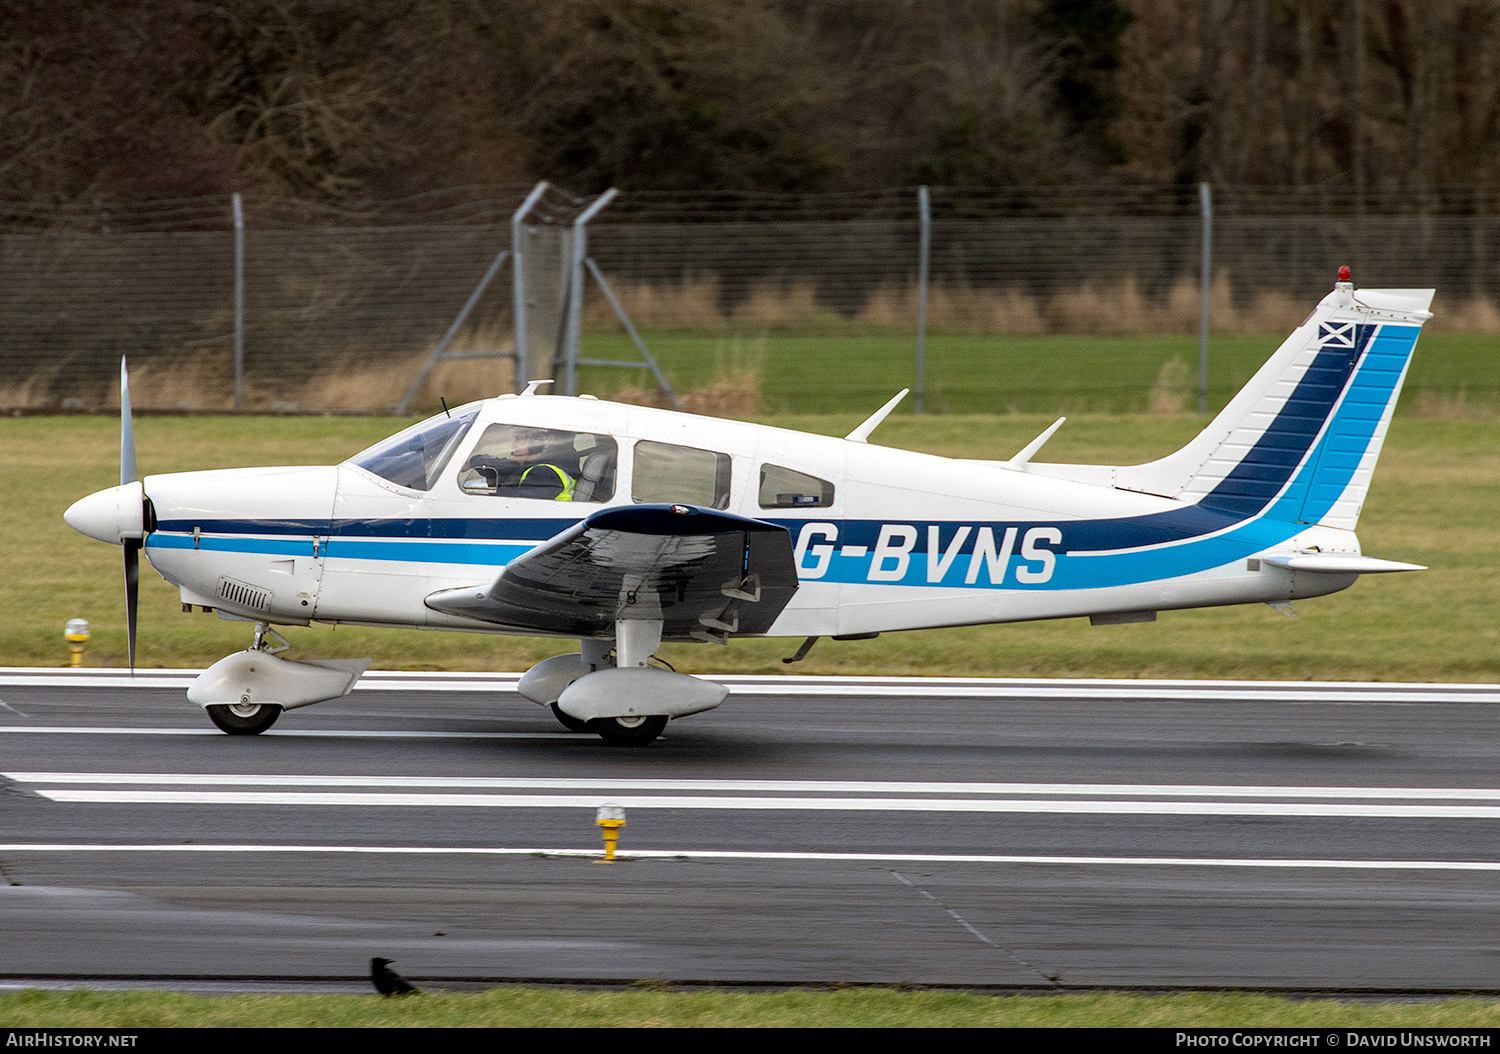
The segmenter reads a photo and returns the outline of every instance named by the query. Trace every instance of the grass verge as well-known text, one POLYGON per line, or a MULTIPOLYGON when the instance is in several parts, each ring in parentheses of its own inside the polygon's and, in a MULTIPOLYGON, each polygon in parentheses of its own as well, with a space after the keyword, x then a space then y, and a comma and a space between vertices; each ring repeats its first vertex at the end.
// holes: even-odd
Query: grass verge
MULTIPOLYGON (((1166 613, 1153 624, 1091 627, 1083 619, 891 634, 869 641, 823 642, 798 666, 783 666, 796 641, 744 640, 730 646, 668 645, 662 654, 675 665, 691 672, 1244 678, 1267 679, 1454 681, 1500 681, 1500 460, 1500 422, 1406 419, 1394 425, 1359 529, 1366 553, 1431 566, 1425 573, 1367 577, 1347 592, 1299 604, 1294 622, 1262 605, 1166 613)), ((87 666, 125 666, 120 550, 84 538, 63 525, 61 513, 73 499, 118 481, 118 424, 107 416, 0 419, 0 612, 0 665, 65 666, 64 622, 82 616, 94 626, 87 666)), ((369 418, 142 417, 136 423, 142 473, 236 466, 334 462, 395 431, 404 421, 369 418)), ((372 656, 377 669, 517 670, 561 650, 556 641, 469 634, 311 626, 288 634, 302 657, 372 656)), ((144 667, 204 666, 248 644, 249 627, 200 613, 182 614, 175 589, 143 569, 138 665, 144 667)), ((1133 463, 1169 453, 1200 428, 1198 417, 1145 416, 1072 418, 1049 443, 1045 455, 1052 460, 1133 463)), ((955 456, 1008 457, 1051 421, 1045 416, 892 418, 875 435, 881 443, 955 456)), ((767 423, 843 435, 857 423, 859 414, 768 418, 767 423)))
MULTIPOLYGON (((967 414, 1059 413, 1131 414, 1188 411, 1197 407, 1199 347, 1196 335, 1060 335, 933 333, 926 342, 925 409, 930 413, 967 414)), ((854 406, 869 414, 899 389, 915 386, 915 336, 910 332, 870 329, 807 334, 749 330, 727 334, 664 331, 647 334, 646 342, 679 393, 706 388, 749 374, 757 377, 759 408, 766 413, 833 414, 854 406)), ((1420 339, 1407 380, 1402 412, 1435 417, 1500 417, 1500 380, 1495 369, 1500 338, 1482 334, 1425 332, 1420 339)), ((1209 403, 1220 408, 1260 367, 1286 336, 1215 334, 1209 354, 1209 403)), ((606 397, 642 379, 636 370, 583 368, 579 390, 606 397)), ((586 338, 587 356, 635 361, 639 354, 624 335, 600 334, 586 338)), ((427 397, 435 409, 440 392, 429 385, 427 397)), ((914 400, 909 398, 898 414, 909 414, 914 400)))
POLYGON ((214 997, 136 992, 28 991, 0 996, 0 1019, 8 1028, 327 1027, 1129 1027, 1182 1028, 1275 1027, 1284 1028, 1493 1028, 1500 1025, 1500 1003, 1486 999, 1372 1002, 1215 993, 1145 996, 1108 993, 1035 996, 994 996, 949 992, 860 989, 750 993, 717 990, 594 992, 551 989, 501 988, 478 994, 431 994, 390 1001, 373 996, 301 995, 214 997))

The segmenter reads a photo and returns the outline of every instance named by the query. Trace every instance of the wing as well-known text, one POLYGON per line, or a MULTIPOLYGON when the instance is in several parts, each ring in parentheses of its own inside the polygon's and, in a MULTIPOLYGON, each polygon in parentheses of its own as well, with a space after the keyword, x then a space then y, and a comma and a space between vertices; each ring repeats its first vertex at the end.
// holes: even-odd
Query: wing
POLYGON ((643 504, 601 510, 509 563, 492 584, 443 590, 426 597, 426 605, 435 610, 519 630, 582 637, 610 636, 618 619, 662 620, 664 640, 726 640, 730 634, 765 634, 798 588, 790 535, 785 528, 754 519, 687 505, 643 504))

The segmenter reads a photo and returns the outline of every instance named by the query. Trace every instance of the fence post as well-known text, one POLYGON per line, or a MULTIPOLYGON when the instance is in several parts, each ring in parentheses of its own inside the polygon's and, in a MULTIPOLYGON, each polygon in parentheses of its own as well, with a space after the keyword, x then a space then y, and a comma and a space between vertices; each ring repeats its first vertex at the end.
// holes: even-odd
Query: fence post
POLYGON ((1202 181, 1199 185, 1202 233, 1200 326, 1198 413, 1206 414, 1208 408, 1209 330, 1211 265, 1212 206, 1210 184, 1202 181))
POLYGON ((577 396, 577 374, 582 311, 583 281, 583 264, 586 254, 586 224, 618 195, 617 188, 609 188, 574 219, 568 274, 568 297, 564 308, 566 321, 565 338, 563 343, 565 354, 565 366, 564 395, 577 396))
POLYGON ((233 216, 235 236, 234 283, 234 411, 243 410, 244 301, 244 225, 241 195, 236 191, 232 197, 233 216))
POLYGON ((914 414, 919 415, 924 414, 925 376, 925 349, 928 285, 930 261, 930 200, 928 186, 919 186, 919 260, 918 293, 917 356, 915 385, 914 414))
POLYGON ((531 191, 514 213, 511 220, 513 284, 512 289, 513 315, 513 336, 515 360, 516 365, 513 377, 513 389, 516 394, 522 393, 529 378, 528 373, 529 367, 527 341, 526 320, 527 306, 525 298, 524 268, 529 265, 522 247, 523 218, 543 195, 550 184, 542 180, 531 191))

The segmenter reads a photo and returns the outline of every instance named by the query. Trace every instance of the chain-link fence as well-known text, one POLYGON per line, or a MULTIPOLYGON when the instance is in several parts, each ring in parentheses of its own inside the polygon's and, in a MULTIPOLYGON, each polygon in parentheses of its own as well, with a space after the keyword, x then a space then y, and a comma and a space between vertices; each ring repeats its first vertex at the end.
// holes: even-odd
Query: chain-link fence
MULTIPOLYGON (((622 194, 590 224, 589 251, 649 344, 666 346, 663 362, 679 390, 712 374, 703 361, 739 341, 762 357, 795 359, 788 385, 838 378, 831 389, 857 409, 888 395, 890 379, 869 364, 914 357, 919 227, 917 191, 834 196, 622 194)), ((235 232, 228 200, 162 202, 130 211, 75 207, 50 211, 0 208, 0 409, 95 410, 112 404, 120 354, 130 356, 135 405, 148 409, 223 409, 233 404, 235 232)), ((397 405, 501 248, 511 244, 511 218, 528 187, 416 198, 360 212, 246 197, 244 212, 244 403, 248 410, 381 410, 397 405)), ((1019 189, 1000 193, 932 189, 930 329, 934 335, 993 334, 1000 350, 1007 334, 1193 334, 1198 330, 1200 226, 1196 188, 1019 189)), ((1329 192, 1215 187, 1213 322, 1215 333, 1283 334, 1329 288, 1338 265, 1350 264, 1360 285, 1438 287, 1438 326, 1481 333, 1500 331, 1500 217, 1486 214, 1500 195, 1481 188, 1452 189, 1419 202, 1353 201, 1329 192)), ((498 358, 442 363, 426 386, 432 403, 512 390, 511 364, 498 358)), ((512 291, 508 277, 485 291, 455 342, 457 350, 511 351, 512 291)), ((591 291, 583 346, 617 339, 618 321, 600 296, 591 291)), ((1092 366, 1063 358, 1076 343, 1059 342, 1048 368, 1071 374, 1074 390, 1087 392, 1092 366)), ((978 378, 951 375, 933 408, 968 409, 959 389, 978 378)), ((1477 395, 1487 383, 1456 371, 1446 383, 1477 395)), ((1140 404, 1161 376, 1152 366, 1139 377, 1140 404)), ((565 253, 566 231, 533 239, 565 253)), ((556 316, 536 316, 529 325, 553 328, 556 316)), ((789 396, 771 408, 799 408, 789 396)))

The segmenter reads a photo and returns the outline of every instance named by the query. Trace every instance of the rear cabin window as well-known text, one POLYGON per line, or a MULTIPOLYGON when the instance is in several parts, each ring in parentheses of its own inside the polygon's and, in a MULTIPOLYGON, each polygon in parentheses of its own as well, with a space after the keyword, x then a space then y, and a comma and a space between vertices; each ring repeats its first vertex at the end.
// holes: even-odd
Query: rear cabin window
POLYGON ((727 508, 730 495, 731 461, 729 455, 701 449, 649 441, 639 441, 634 448, 633 471, 633 498, 638 503, 680 503, 720 509, 727 508))
POLYGON ((830 482, 787 468, 766 463, 760 469, 759 506, 763 509, 827 508, 833 504, 834 486, 830 482))
POLYGON ((465 494, 595 503, 607 501, 614 496, 618 448, 613 438, 605 435, 495 423, 487 428, 458 472, 458 485, 465 494))

